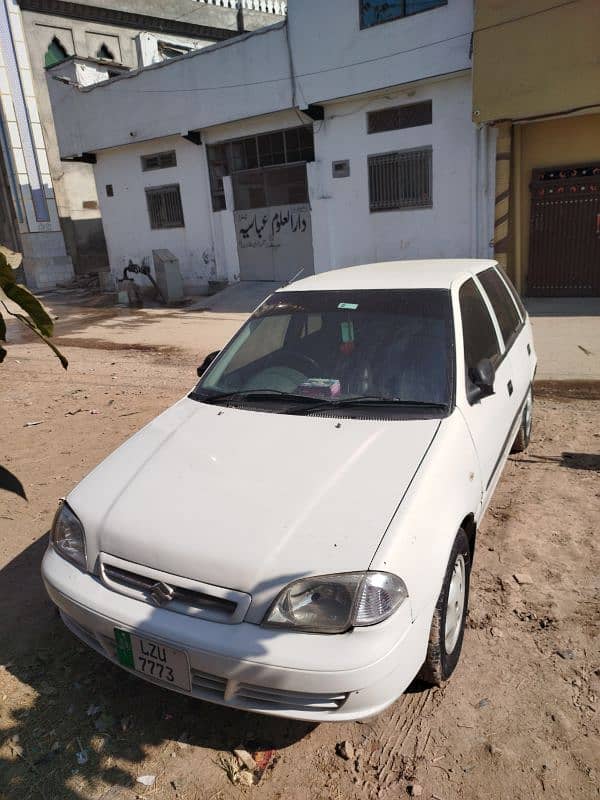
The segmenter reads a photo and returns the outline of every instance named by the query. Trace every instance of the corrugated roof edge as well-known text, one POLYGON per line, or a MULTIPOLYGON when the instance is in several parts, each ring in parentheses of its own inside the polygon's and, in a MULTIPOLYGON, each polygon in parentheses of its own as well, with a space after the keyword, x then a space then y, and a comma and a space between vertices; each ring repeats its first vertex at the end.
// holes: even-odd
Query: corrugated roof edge
POLYGON ((211 52, 223 49, 243 42, 251 38, 269 33, 275 30, 283 28, 287 23, 287 18, 278 22, 268 26, 244 33, 221 42, 191 51, 182 55, 142 67, 100 82, 86 86, 73 86, 80 92, 90 92, 102 87, 124 80, 128 80, 154 69, 164 68, 185 59, 190 59, 211 52))

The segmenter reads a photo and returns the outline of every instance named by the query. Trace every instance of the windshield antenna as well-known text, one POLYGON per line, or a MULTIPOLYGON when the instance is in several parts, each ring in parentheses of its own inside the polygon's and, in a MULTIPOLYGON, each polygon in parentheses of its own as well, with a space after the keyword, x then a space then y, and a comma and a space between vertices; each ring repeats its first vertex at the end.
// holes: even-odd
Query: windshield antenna
POLYGON ((280 285, 283 287, 288 285, 292 283, 306 270, 303 266, 295 275, 280 285))

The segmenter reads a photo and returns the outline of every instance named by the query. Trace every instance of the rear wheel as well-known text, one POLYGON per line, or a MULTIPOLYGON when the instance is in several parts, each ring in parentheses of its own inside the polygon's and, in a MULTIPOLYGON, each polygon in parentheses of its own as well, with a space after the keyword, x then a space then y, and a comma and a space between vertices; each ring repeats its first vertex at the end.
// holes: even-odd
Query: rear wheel
POLYGON ((455 539, 445 575, 443 584, 433 616, 426 659, 418 676, 428 683, 439 686, 450 677, 459 660, 464 634, 465 621, 468 604, 471 557, 468 539, 464 530, 460 529, 455 539))
POLYGON ((511 451, 513 453, 523 452, 528 446, 530 442, 533 422, 533 391, 531 386, 530 386, 523 411, 521 424, 514 441, 511 451))

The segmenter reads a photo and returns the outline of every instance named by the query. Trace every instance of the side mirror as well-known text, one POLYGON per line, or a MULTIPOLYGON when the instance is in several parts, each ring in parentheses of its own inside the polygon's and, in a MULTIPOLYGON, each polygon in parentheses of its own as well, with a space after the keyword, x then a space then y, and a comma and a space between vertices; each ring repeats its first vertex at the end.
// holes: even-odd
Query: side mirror
POLYGON ((471 404, 478 402, 486 397, 494 394, 495 370, 494 366, 490 359, 484 358, 479 361, 477 365, 469 370, 470 386, 468 390, 468 399, 471 404))
POLYGON ((197 367, 197 373, 198 377, 201 377, 218 355, 219 355, 220 351, 216 350, 218 351, 214 351, 207 355, 201 365, 197 367))

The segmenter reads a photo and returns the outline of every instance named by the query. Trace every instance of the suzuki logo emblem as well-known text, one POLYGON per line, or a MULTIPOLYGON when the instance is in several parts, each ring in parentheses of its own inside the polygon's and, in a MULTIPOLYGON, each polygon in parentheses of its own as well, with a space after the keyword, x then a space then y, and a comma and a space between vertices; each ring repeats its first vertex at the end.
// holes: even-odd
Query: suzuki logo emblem
POLYGON ((159 581, 153 585, 150 595, 152 600, 157 606, 161 606, 165 605, 173 599, 174 595, 174 589, 162 581, 159 581))

